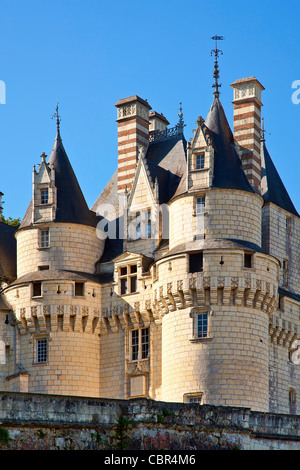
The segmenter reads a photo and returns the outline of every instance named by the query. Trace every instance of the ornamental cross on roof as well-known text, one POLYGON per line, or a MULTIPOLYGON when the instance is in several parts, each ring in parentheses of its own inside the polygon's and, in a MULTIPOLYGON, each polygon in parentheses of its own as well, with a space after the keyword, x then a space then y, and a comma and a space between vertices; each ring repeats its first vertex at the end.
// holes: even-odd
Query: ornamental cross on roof
POLYGON ((218 98, 220 94, 219 89, 222 85, 218 83, 219 75, 218 61, 219 53, 223 54, 223 52, 217 48, 217 41, 222 40, 224 40, 224 38, 225 37, 216 35, 211 38, 215 41, 215 47, 216 48, 211 51, 211 56, 214 52, 215 57, 214 68, 213 74, 215 81, 213 85, 211 86, 215 88, 214 95, 217 99, 218 98))

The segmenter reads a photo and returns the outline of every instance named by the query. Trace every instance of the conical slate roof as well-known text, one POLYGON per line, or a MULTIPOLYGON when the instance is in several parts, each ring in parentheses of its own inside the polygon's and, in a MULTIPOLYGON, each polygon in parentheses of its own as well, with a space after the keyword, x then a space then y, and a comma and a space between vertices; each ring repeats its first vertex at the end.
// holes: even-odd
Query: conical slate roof
POLYGON ((61 138, 59 129, 58 129, 54 145, 48 160, 48 164, 55 169, 55 185, 57 189, 57 205, 55 222, 74 223, 94 226, 97 224, 95 215, 88 207, 76 177, 65 150, 61 138))
POLYGON ((268 151, 264 139, 261 143, 261 154, 262 174, 261 172, 262 180, 262 194, 265 204, 270 202, 299 217, 299 215, 294 205, 291 200, 289 195, 282 181, 270 156, 268 151))
POLYGON ((213 138, 215 148, 214 167, 213 172, 212 187, 243 190, 251 192, 255 192, 251 187, 243 170, 241 161, 235 148, 233 135, 229 125, 222 105, 218 97, 216 97, 213 102, 206 119, 205 123, 206 127, 210 130, 213 138))
MULTIPOLYGON (((55 217, 53 221, 63 223, 72 223, 93 226, 97 226, 97 219, 95 213, 89 209, 86 202, 68 157, 64 148, 58 127, 54 144, 48 160, 48 164, 55 169, 55 185, 57 189, 57 204, 55 217)), ((21 228, 31 225, 32 221, 32 201, 31 201, 20 227, 21 228)))
POLYGON ((1 222, 0 223, 0 280, 7 281, 13 281, 16 277, 16 245, 15 232, 18 227, 13 227, 1 222))

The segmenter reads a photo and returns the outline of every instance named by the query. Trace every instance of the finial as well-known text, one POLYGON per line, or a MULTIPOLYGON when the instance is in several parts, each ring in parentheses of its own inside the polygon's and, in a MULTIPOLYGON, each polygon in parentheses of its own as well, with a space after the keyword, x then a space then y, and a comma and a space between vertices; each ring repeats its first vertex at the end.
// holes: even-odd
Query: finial
POLYGON ((223 54, 223 52, 217 48, 217 41, 219 40, 223 40, 224 38, 225 37, 216 35, 211 38, 211 39, 215 40, 215 47, 216 48, 211 51, 211 55, 214 53, 215 56, 214 69, 213 75, 215 80, 214 84, 211 86, 215 88, 214 95, 217 99, 218 98, 220 94, 219 89, 222 85, 218 83, 219 75, 218 61, 219 53, 223 54))
POLYGON ((265 141, 265 135, 264 122, 264 118, 262 118, 262 121, 260 133, 260 139, 261 141, 265 141))
MULTIPOLYGON (((265 140, 265 136, 266 130, 264 128, 264 118, 262 118, 262 122, 260 132, 260 138, 261 142, 264 142, 265 140)), ((268 135, 271 135, 269 132, 268 135)))
POLYGON ((45 152, 43 152, 40 157, 41 157, 43 163, 44 162, 45 162, 47 155, 46 156, 45 152))
POLYGON ((57 101, 56 110, 54 114, 53 113, 52 120, 55 116, 56 118, 57 130, 59 133, 60 128, 60 124, 61 118, 58 111, 58 104, 59 104, 57 101))
POLYGON ((182 107, 182 102, 180 102, 178 117, 179 115, 179 121, 176 127, 181 129, 182 131, 184 126, 185 128, 185 126, 183 118, 182 107))

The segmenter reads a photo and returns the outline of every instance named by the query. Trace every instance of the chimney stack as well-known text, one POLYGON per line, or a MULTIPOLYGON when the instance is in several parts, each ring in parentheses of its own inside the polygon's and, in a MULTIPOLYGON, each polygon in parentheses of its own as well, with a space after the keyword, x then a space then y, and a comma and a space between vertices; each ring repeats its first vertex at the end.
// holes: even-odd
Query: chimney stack
POLYGON ((247 77, 249 78, 240 79, 231 84, 234 91, 234 98, 233 102, 234 108, 234 138, 240 147, 240 154, 243 168, 249 182, 255 191, 260 192, 261 178, 260 134, 261 130, 261 92, 265 89, 255 77, 247 77))
POLYGON ((119 100, 116 104, 118 115, 117 114, 118 132, 118 191, 124 191, 126 187, 130 189, 132 184, 136 169, 138 158, 141 148, 147 150, 149 142, 149 111, 151 107, 148 102, 142 99, 139 96, 135 95, 130 97, 119 100))

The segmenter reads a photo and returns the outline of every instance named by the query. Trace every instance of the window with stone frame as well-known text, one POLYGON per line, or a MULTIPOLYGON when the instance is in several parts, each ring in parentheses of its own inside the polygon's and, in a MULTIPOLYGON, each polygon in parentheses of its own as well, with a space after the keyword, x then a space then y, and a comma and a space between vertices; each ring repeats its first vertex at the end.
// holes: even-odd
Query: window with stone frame
POLYGON ((32 297, 41 297, 42 295, 42 283, 39 281, 35 281, 37 282, 33 282, 32 287, 32 297))
POLYGON ((202 153, 196 154, 195 157, 195 170, 204 169, 205 165, 205 154, 203 151, 202 153))
POLYGON ((205 208, 205 196, 201 196, 196 198, 196 207, 195 209, 196 215, 203 214, 204 214, 205 208))
POLYGON ((138 265, 134 264, 132 265, 124 266, 119 268, 119 291, 120 295, 130 294, 133 293, 137 292, 137 266, 138 265))
POLYGON ((192 334, 191 341, 211 340, 211 318, 212 314, 211 310, 206 307, 197 307, 191 309, 190 315, 192 319, 192 334))
POLYGON ((44 363, 48 361, 48 343, 47 338, 43 337, 45 338, 37 338, 36 341, 36 348, 35 355, 36 363, 44 363))
POLYGON ((194 403, 203 404, 204 400, 204 396, 203 392, 191 392, 193 393, 188 393, 184 394, 183 399, 184 403, 194 403))
POLYGON ((131 338, 130 342, 131 348, 130 355, 131 361, 136 361, 146 359, 149 357, 150 349, 150 331, 148 326, 147 328, 143 328, 131 330, 131 338))
POLYGON ((75 282, 74 288, 74 292, 76 297, 83 297, 84 295, 84 282, 75 282))
POLYGON ((40 240, 39 244, 40 248, 48 248, 50 245, 50 233, 48 228, 46 229, 40 229, 40 240))
POLYGON ((40 204, 48 204, 49 200, 49 193, 48 188, 43 188, 41 189, 40 190, 40 204))

